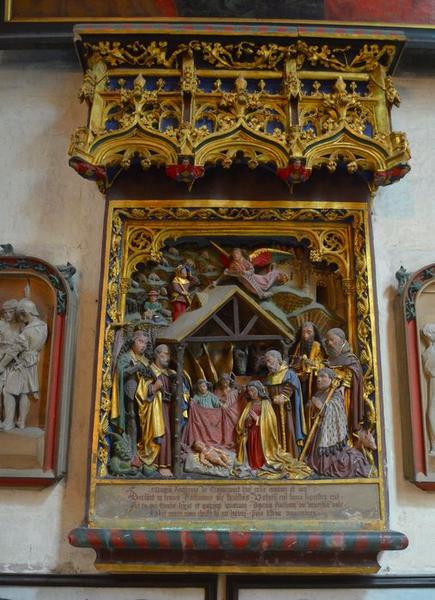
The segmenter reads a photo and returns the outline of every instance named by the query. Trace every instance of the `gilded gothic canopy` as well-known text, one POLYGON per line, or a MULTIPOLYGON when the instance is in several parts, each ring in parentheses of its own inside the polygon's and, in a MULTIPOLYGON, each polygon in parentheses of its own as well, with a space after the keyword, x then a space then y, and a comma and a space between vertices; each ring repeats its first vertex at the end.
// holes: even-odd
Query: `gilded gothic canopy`
POLYGON ((290 186, 308 180, 314 169, 323 168, 332 173, 339 167, 362 177, 372 190, 400 179, 408 172, 409 148, 405 133, 391 130, 390 109, 401 101, 391 77, 404 42, 402 38, 378 32, 374 35, 364 30, 353 30, 344 35, 327 29, 299 28, 283 24, 260 24, 151 24, 144 26, 90 26, 76 29, 75 39, 85 75, 78 97, 89 106, 88 124, 73 133, 70 149, 70 165, 83 177, 96 181, 102 191, 106 191, 121 172, 136 164, 145 170, 153 166, 163 168, 168 176, 191 186, 207 169, 218 165, 227 168, 242 161, 252 169, 262 167, 272 170, 290 186))

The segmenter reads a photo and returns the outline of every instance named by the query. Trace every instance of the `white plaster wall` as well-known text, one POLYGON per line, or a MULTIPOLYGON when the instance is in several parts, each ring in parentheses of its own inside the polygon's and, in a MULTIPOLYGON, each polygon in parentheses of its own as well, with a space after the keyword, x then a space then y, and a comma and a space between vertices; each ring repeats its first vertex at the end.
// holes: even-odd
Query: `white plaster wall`
MULTIPOLYGON (((82 73, 71 54, 54 61, 50 52, 0 52, 0 243, 12 242, 17 252, 33 254, 54 263, 72 262, 80 272, 78 331, 68 480, 44 490, 0 490, 0 572, 93 572, 94 551, 71 548, 67 541, 67 533, 80 523, 84 514, 87 444, 89 425, 93 354, 96 320, 103 214, 103 200, 95 185, 80 178, 67 164, 67 148, 71 131, 85 122, 86 110, 76 99, 82 73)), ((435 157, 435 113, 433 106, 435 78, 409 77, 396 80, 402 99, 402 107, 394 113, 395 129, 407 131, 413 153, 412 170, 405 180, 379 192, 373 213, 385 418, 387 426, 386 450, 389 466, 391 528, 408 534, 410 545, 406 551, 385 553, 381 561, 383 574, 435 574, 435 493, 423 492, 404 480, 403 474, 398 396, 397 342, 394 328, 393 303, 395 296, 395 272, 402 263, 410 272, 435 260, 433 183, 432 174, 435 157)))
POLYGON ((67 543, 67 533, 83 520, 86 473, 83 468, 87 458, 87 434, 89 427, 89 408, 97 307, 103 216, 103 200, 96 187, 81 179, 67 164, 67 150, 71 133, 77 125, 85 123, 86 109, 77 102, 77 92, 81 82, 81 73, 73 55, 68 59, 53 61, 52 54, 39 51, 29 52, 0 53, 0 129, 1 133, 0 166, 1 191, 0 241, 12 243, 16 252, 34 255, 56 264, 71 262, 79 272, 79 303, 77 335, 77 355, 74 380, 73 414, 70 441, 69 473, 66 481, 42 490, 14 490, 0 489, 0 569, 5 572, 16 571, 58 571, 62 572, 93 571, 93 551, 77 551, 67 543))
POLYGON ((396 83, 402 99, 401 107, 393 113, 394 130, 407 132, 412 152, 412 170, 402 181, 388 187, 380 189, 374 203, 373 228, 379 322, 380 353, 383 382, 383 394, 390 501, 390 518, 391 528, 406 533, 409 539, 409 546, 405 551, 385 553, 381 562, 384 573, 405 574, 435 574, 435 493, 421 491, 403 478, 403 468, 399 403, 399 363, 397 359, 398 346, 394 316, 394 304, 396 297, 395 273, 402 264, 411 272, 435 261, 435 238, 432 230, 435 220, 435 202, 431 173, 435 156, 435 115, 433 100, 435 96, 435 78, 410 76, 398 79, 396 83))

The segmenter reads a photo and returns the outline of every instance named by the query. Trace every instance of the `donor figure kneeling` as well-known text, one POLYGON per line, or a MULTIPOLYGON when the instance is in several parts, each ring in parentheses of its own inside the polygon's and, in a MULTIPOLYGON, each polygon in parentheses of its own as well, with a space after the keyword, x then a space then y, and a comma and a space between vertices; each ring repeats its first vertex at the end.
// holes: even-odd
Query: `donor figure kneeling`
POLYGON ((312 418, 313 424, 301 457, 306 456, 306 461, 319 475, 336 478, 368 477, 370 470, 370 466, 365 456, 357 449, 349 446, 348 425, 342 389, 334 385, 336 378, 335 372, 329 368, 323 368, 318 371, 317 384, 317 393, 311 398, 312 409, 315 413, 312 418))
POLYGON ((268 478, 289 478, 302 479, 308 477, 311 473, 311 469, 306 465, 283 450, 278 439, 278 428, 277 419, 268 394, 263 384, 256 380, 248 383, 246 387, 248 402, 237 424, 237 462, 255 473, 257 477, 268 478))

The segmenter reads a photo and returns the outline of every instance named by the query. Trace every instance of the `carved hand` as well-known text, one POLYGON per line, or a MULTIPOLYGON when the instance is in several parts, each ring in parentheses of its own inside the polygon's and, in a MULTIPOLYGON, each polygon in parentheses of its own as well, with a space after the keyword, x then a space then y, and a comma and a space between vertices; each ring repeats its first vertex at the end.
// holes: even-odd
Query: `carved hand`
POLYGON ((159 379, 158 378, 152 386, 153 393, 157 393, 159 391, 163 388, 163 382, 159 379))
POLYGON ((288 398, 281 394, 277 394, 279 395, 274 396, 273 401, 274 404, 280 405, 284 405, 288 402, 288 398))
POLYGON ((312 405, 318 410, 321 410, 322 406, 322 403, 318 398, 314 397, 311 400, 312 405))

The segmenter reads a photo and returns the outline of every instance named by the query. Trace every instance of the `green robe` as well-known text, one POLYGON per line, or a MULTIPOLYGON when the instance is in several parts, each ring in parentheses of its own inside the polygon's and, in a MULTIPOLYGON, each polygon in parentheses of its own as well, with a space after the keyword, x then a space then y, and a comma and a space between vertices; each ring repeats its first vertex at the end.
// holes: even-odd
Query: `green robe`
POLYGON ((199 406, 203 408, 220 408, 221 404, 217 396, 209 391, 204 394, 195 394, 192 399, 192 402, 199 406))

